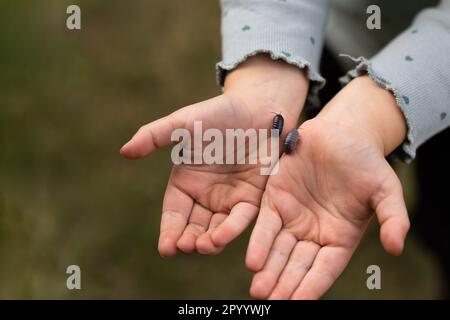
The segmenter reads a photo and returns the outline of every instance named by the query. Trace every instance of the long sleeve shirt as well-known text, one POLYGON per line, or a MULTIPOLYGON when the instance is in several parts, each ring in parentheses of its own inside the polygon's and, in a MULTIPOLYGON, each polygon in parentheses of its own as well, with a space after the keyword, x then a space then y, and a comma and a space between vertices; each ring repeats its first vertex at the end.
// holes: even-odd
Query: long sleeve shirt
POLYGON ((333 15, 336 8, 343 9, 331 1, 321 0, 222 0, 222 60, 217 65, 218 82, 222 84, 227 71, 235 68, 250 56, 260 53, 267 53, 274 59, 279 59, 305 70, 311 82, 310 94, 315 95, 325 84, 325 80, 319 73, 320 56, 325 39, 336 53, 350 54, 352 60, 358 63, 341 80, 345 83, 362 74, 367 74, 382 87, 392 92, 405 117, 408 128, 407 137, 401 147, 400 157, 408 161, 414 158, 418 147, 431 137, 450 125, 450 0, 443 0, 436 6, 419 10, 404 31, 394 37, 392 30, 404 20, 405 15, 400 5, 392 7, 387 1, 378 1, 381 12, 382 30, 368 30, 366 26, 367 13, 364 7, 370 5, 365 1, 346 1, 354 4, 351 8, 359 10, 353 23, 343 15, 333 15), (388 12, 394 18, 383 24, 383 10, 388 12), (333 29, 327 31, 326 24, 331 15, 333 29), (363 37, 356 30, 362 30, 366 33, 363 37), (352 41, 357 42, 360 46, 351 46, 352 41), (348 30, 345 34, 337 30, 348 30), (350 26, 355 32, 348 32, 350 26))

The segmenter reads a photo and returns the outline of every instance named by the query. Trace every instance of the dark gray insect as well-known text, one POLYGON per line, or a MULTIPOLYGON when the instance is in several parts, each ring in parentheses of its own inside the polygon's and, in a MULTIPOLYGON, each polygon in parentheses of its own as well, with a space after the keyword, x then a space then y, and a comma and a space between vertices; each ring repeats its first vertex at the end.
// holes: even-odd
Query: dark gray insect
POLYGON ((276 114, 273 119, 272 125, 272 129, 275 130, 274 133, 277 137, 281 135, 283 129, 284 123, 284 119, 282 115, 280 114, 276 114))
POLYGON ((289 131, 284 142, 284 149, 286 154, 291 154, 295 149, 297 143, 298 137, 299 136, 298 133, 297 129, 291 129, 293 130, 289 131))

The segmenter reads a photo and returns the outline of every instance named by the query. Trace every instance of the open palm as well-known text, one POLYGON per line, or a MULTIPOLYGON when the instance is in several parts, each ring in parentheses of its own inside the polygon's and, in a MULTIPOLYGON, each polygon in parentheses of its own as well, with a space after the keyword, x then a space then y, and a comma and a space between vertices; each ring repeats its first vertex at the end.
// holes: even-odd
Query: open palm
POLYGON ((299 144, 293 154, 282 156, 278 174, 270 176, 261 204, 261 210, 250 240, 246 260, 247 266, 256 273, 252 282, 251 293, 255 298, 286 299, 317 299, 329 288, 345 268, 357 246, 372 216, 375 212, 381 225, 380 235, 383 246, 390 253, 396 255, 401 253, 404 239, 409 227, 409 222, 403 198, 401 185, 396 175, 379 151, 355 132, 354 128, 340 127, 317 118, 303 124, 299 131, 299 144))
MULTIPOLYGON (((161 255, 168 256, 175 254, 178 248, 187 254, 196 251, 206 254, 216 254, 229 242, 241 233, 257 215, 267 179, 267 175, 261 175, 259 164, 247 164, 225 165, 210 165, 206 164, 190 165, 174 165, 169 179, 164 199, 160 238, 158 247, 161 255)), ((259 97, 250 93, 244 98, 224 94, 206 101, 183 108, 168 116, 143 126, 130 141, 122 148, 121 153, 129 158, 140 158, 161 147, 172 144, 171 135, 174 129, 181 128, 188 129, 193 137, 194 121, 202 121, 203 130, 210 128, 217 129, 224 133, 226 129, 237 128, 260 128, 269 129, 276 109, 267 102, 258 103, 259 97)), ((293 127, 300 111, 300 106, 297 111, 285 116, 288 123, 293 127)))

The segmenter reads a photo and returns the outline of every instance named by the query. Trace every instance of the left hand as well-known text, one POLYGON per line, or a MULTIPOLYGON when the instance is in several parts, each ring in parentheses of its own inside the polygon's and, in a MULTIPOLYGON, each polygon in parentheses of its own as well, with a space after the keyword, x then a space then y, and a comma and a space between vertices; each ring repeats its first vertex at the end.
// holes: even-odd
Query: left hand
POLYGON ((255 298, 286 299, 317 299, 329 288, 346 267, 362 236, 374 212, 381 225, 380 235, 382 244, 388 253, 398 255, 402 252, 406 235, 409 228, 409 222, 400 182, 395 173, 385 159, 385 155, 391 152, 405 137, 406 127, 403 117, 391 94, 380 88, 366 76, 353 81, 336 96, 315 119, 306 122, 300 127, 298 144, 294 153, 282 156, 278 173, 269 177, 258 218, 249 243, 246 261, 248 268, 256 273, 251 286, 251 293, 255 298))

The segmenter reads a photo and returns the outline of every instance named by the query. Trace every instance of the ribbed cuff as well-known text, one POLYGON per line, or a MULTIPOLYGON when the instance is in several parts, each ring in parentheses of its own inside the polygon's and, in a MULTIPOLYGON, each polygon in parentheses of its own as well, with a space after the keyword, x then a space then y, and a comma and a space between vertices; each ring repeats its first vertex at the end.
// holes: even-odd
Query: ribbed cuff
POLYGON ((319 89, 324 86, 325 80, 319 73, 319 65, 323 42, 323 36, 328 0, 317 0, 313 1, 307 0, 289 1, 255 0, 240 1, 236 0, 222 0, 222 60, 216 65, 218 85, 223 85, 227 71, 232 70, 249 57, 261 53, 268 53, 273 60, 279 59, 305 70, 311 82, 310 94, 317 95, 319 89))

